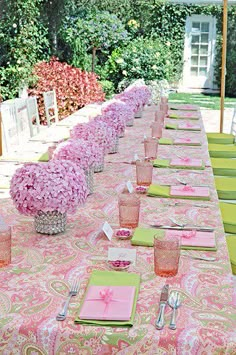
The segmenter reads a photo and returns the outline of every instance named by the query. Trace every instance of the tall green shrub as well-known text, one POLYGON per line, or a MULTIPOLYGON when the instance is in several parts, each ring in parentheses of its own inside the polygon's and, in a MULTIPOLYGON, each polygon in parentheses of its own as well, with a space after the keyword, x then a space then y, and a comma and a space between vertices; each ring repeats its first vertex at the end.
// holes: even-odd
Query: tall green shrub
POLYGON ((168 41, 165 45, 157 39, 156 40, 139 37, 127 45, 127 47, 117 49, 113 51, 106 64, 106 70, 110 78, 117 86, 120 81, 125 80, 131 81, 134 79, 138 79, 142 78, 145 80, 160 80, 164 78, 172 82, 175 78, 176 68, 171 55, 171 45, 168 41))
POLYGON ((47 57, 47 47, 48 43, 45 36, 46 32, 45 28, 41 25, 40 21, 39 6, 40 0, 3 0, 4 5, 0 20, 0 76, 0 90, 4 100, 5 99, 16 97, 19 89, 23 86, 28 84, 33 78, 31 75, 33 65, 41 58, 47 57))

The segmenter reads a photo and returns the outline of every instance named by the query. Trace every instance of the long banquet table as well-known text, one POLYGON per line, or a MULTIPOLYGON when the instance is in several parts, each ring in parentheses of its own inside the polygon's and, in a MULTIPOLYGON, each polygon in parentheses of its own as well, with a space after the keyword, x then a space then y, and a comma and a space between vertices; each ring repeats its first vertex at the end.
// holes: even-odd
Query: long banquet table
POLYGON ((4 355, 13 354, 123 354, 236 354, 235 310, 233 300, 233 286, 230 265, 214 182, 207 149, 207 143, 203 125, 201 119, 202 132, 192 132, 163 130, 163 137, 198 137, 202 143, 201 147, 159 146, 158 157, 188 156, 202 158, 208 167, 199 173, 192 170, 154 169, 153 181, 157 183, 170 184, 178 183, 176 178, 181 177, 191 183, 206 184, 210 185, 211 201, 200 202, 208 207, 195 206, 191 200, 178 200, 184 202, 175 206, 169 199, 153 198, 141 194, 141 207, 140 226, 147 227, 154 222, 169 223, 168 217, 172 216, 181 221, 215 228, 218 248, 217 252, 200 252, 206 255, 216 255, 216 261, 210 262, 195 260, 189 257, 181 257, 178 275, 168 279, 155 276, 153 265, 153 247, 136 247, 137 253, 136 265, 128 270, 142 275, 134 325, 130 328, 102 326, 91 326, 75 324, 74 320, 85 291, 92 270, 107 270, 106 262, 102 258, 111 246, 133 248, 129 240, 123 241, 114 238, 110 241, 99 231, 105 220, 114 228, 118 227, 118 213, 117 198, 129 179, 135 184, 135 167, 131 162, 135 153, 143 157, 143 134, 150 135, 150 125, 154 117, 154 107, 147 107, 143 119, 136 119, 133 127, 127 128, 125 137, 120 140, 119 154, 106 156, 105 171, 95 175, 95 193, 89 196, 84 206, 80 207, 75 215, 69 216, 66 233, 53 236, 39 235, 34 230, 33 219, 19 214, 9 199, 1 199, 0 214, 5 221, 13 226, 12 254, 12 264, 0 270, 0 353, 4 355), (173 331, 168 328, 171 313, 171 309, 167 306, 165 315, 166 325, 160 332, 155 326, 161 289, 168 282, 171 290, 177 290, 181 293, 182 304, 177 313, 177 330, 173 331), (56 321, 56 316, 68 294, 69 286, 76 277, 82 282, 78 296, 72 298, 67 319, 62 322, 56 321))

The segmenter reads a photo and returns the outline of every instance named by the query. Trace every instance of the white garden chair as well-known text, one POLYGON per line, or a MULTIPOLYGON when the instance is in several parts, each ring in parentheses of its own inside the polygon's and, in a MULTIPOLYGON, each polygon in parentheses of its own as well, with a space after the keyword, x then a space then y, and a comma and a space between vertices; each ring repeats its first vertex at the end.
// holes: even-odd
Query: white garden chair
POLYGON ((46 117, 48 126, 50 126, 52 122, 58 123, 58 111, 56 98, 56 94, 55 90, 51 90, 53 91, 43 92, 45 111, 46 117))
POLYGON ((30 97, 26 99, 27 109, 28 115, 28 119, 30 131, 30 136, 32 137, 36 134, 40 132, 40 123, 38 110, 37 101, 36 97, 30 97))

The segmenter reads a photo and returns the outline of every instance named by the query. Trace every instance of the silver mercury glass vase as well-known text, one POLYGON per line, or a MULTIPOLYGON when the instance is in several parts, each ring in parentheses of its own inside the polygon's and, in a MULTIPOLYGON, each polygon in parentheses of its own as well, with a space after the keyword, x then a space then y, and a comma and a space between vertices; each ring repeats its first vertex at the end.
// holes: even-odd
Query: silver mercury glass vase
POLYGON ((102 160, 102 161, 98 163, 95 163, 94 166, 94 173, 98 173, 103 171, 104 169, 104 156, 102 160))
POLYGON ((51 235, 60 233, 65 231, 65 230, 67 219, 66 213, 62 213, 57 211, 49 211, 47 212, 39 211, 37 215, 34 218, 34 223, 36 232, 43 234, 46 234, 51 235))
POLYGON ((126 126, 129 127, 130 127, 134 125, 134 117, 130 118, 128 121, 127 119, 126 126))
POLYGON ((114 143, 114 144, 108 153, 109 154, 114 154, 118 152, 119 142, 119 140, 117 136, 114 143))
POLYGON ((90 168, 84 171, 85 172, 86 180, 89 192, 89 194, 92 194, 94 191, 94 171, 93 167, 90 167, 90 168))

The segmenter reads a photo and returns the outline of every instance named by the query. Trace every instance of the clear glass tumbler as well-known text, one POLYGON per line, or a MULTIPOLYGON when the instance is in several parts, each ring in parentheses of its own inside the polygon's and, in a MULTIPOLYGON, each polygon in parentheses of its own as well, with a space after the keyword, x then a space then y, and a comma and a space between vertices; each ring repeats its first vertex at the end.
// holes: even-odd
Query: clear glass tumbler
POLYGON ((137 161, 136 164, 136 177, 137 185, 142 186, 149 186, 152 182, 153 168, 153 164, 147 161, 137 161))
POLYGON ((164 123, 165 113, 164 111, 158 110, 155 112, 155 121, 159 121, 163 123, 164 123))
POLYGON ((163 137, 162 136, 162 130, 163 126, 161 122, 159 121, 155 121, 157 122, 153 122, 151 126, 152 130, 152 137, 159 138, 163 137))
POLYGON ((1 226, 0 229, 0 267, 2 267, 6 266, 11 263, 11 227, 7 226, 1 226))
POLYGON ((145 159, 149 160, 152 159, 156 159, 157 155, 158 145, 158 140, 155 138, 148 138, 144 140, 144 147, 145 155, 145 159))
POLYGON ((180 245, 181 247, 180 239, 176 237, 168 237, 161 238, 155 235, 154 242, 154 270, 156 275, 163 277, 171 277, 177 275, 178 271, 179 260, 180 254, 180 245))
POLYGON ((138 227, 139 220, 140 204, 140 199, 134 194, 121 194, 119 197, 118 203, 119 209, 119 221, 120 227, 125 228, 134 228, 138 227))

